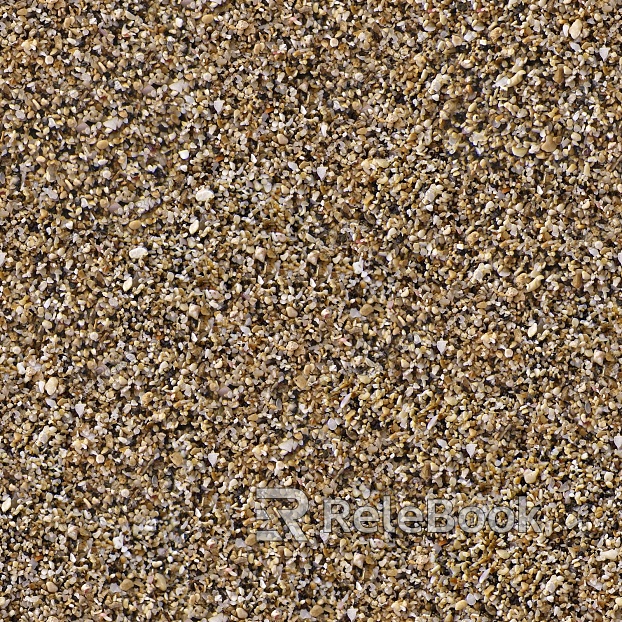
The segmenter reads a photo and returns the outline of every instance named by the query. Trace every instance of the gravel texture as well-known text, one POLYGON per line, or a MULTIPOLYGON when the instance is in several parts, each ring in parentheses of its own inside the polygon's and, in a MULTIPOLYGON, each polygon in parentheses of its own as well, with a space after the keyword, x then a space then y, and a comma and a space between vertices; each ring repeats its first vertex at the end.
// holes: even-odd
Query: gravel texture
POLYGON ((614 620, 622 617, 620 516, 622 463, 620 357, 622 59, 618 54, 622 14, 616 2, 439 2, 175 1, 152 2, 80 0, 6 1, 0 12, 0 379, 0 619, 26 621, 294 621, 308 619, 374 621, 614 620), (542 533, 339 534, 317 538, 323 496, 378 503, 389 492, 396 503, 424 504, 426 493, 460 502, 527 499, 547 525, 542 533), (304 490, 312 505, 302 524, 310 542, 257 543, 254 494, 259 486, 291 486, 304 490))

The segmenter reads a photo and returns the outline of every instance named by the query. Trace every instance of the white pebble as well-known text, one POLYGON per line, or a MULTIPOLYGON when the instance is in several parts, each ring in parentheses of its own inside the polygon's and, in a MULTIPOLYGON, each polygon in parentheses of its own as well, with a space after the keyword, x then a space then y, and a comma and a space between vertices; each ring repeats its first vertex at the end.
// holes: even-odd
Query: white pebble
POLYGON ((112 130, 116 130, 117 129, 123 125, 123 121, 118 117, 115 116, 107 120, 103 123, 103 126, 107 128, 112 130))
POLYGON ((601 557, 603 560, 616 561, 618 558, 618 553, 619 555, 618 549, 611 549, 607 550, 601 551, 601 557))
POLYGON ((199 222, 197 219, 190 224, 189 231, 189 232, 192 236, 194 234, 198 231, 199 227, 199 222))
POLYGON ((210 189, 206 188, 202 188, 197 191, 197 192, 195 196, 196 200, 200 201, 202 202, 207 201, 213 198, 214 194, 210 189))
POLYGON ((426 427, 426 430, 430 430, 435 426, 438 421, 438 415, 434 415, 429 421, 426 427))
POLYGON ((279 448, 285 452, 285 453, 289 453, 293 451, 297 446, 299 444, 292 438, 290 438, 285 440, 279 444, 279 448))
POLYGON ((130 258, 135 259, 140 259, 148 255, 148 250, 145 248, 141 246, 133 248, 129 252, 129 254, 130 258))
POLYGON ((224 106, 224 101, 223 101, 219 99, 214 102, 214 108, 218 114, 219 113, 222 111, 222 110, 224 106))
POLYGON ((6 512, 10 509, 12 502, 11 498, 9 497, 2 503, 1 510, 2 508, 2 512, 6 512))
POLYGON ((352 393, 348 392, 341 401, 339 405, 339 410, 342 410, 350 401, 352 393))

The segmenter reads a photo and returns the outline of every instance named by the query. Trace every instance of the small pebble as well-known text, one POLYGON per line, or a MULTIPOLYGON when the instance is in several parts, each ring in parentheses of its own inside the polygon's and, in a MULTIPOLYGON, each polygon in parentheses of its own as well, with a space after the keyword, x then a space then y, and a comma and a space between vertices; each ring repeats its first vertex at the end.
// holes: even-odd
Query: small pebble
POLYGON ((295 377, 295 381, 296 385, 299 389, 304 390, 308 388, 308 379, 304 374, 300 374, 295 377))
POLYGON ((182 455, 178 452, 174 452, 171 456, 171 460, 176 467, 181 467, 184 463, 185 461, 182 455))
POLYGON ((569 33, 572 38, 576 40, 581 36, 583 25, 582 21, 580 19, 576 19, 571 25, 569 29, 569 33))
POLYGON ((137 260, 143 258, 148 255, 148 250, 145 248, 140 246, 134 248, 129 251, 129 254, 130 258, 137 260))
POLYGON ((321 616, 324 612, 324 610, 322 606, 316 604, 311 608, 310 612, 309 612, 312 617, 317 617, 321 616))
POLYGON ((525 471, 523 476, 524 480, 527 484, 532 484, 536 482, 538 475, 537 471, 528 469, 525 471))
POLYGON ((209 201, 212 197, 213 199, 214 194, 210 189, 206 188, 202 188, 196 192, 195 199, 196 197, 197 201, 204 202, 209 201))
POLYGON ((134 585, 133 581, 127 578, 126 578, 121 582, 120 587, 123 591, 129 591, 134 585))
POLYGON ((548 135, 545 140, 541 145, 542 150, 548 153, 552 153, 557 149, 558 145, 558 141, 556 137, 552 135, 548 135))
POLYGON ((51 396, 55 394, 57 391, 59 384, 58 378, 54 377, 51 377, 46 381, 45 386, 45 390, 47 394, 51 396))
POLYGON ((360 310, 360 314, 364 317, 367 317, 373 313, 374 309, 372 305, 366 303, 362 306, 360 310))
POLYGON ((605 550, 601 550, 601 558, 605 560, 611 561, 615 561, 619 558, 619 553, 618 549, 609 549, 605 550))

